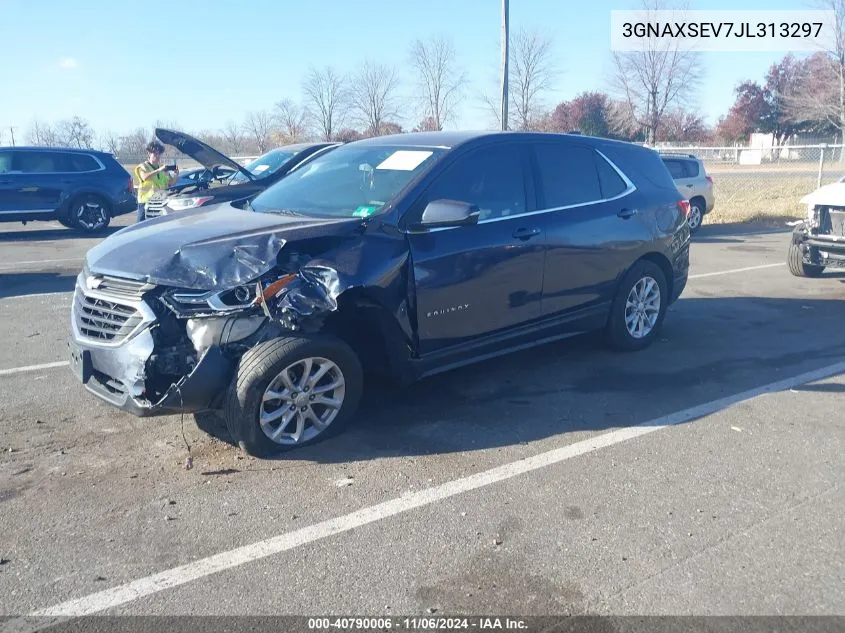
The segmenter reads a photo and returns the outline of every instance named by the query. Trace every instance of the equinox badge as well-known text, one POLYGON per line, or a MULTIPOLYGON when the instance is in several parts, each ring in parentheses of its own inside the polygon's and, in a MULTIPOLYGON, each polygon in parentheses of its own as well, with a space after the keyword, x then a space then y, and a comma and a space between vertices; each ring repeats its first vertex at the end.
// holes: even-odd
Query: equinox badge
POLYGON ((456 306, 441 308, 428 312, 426 316, 429 318, 434 317, 465 310, 469 308, 469 304, 461 304, 456 306))

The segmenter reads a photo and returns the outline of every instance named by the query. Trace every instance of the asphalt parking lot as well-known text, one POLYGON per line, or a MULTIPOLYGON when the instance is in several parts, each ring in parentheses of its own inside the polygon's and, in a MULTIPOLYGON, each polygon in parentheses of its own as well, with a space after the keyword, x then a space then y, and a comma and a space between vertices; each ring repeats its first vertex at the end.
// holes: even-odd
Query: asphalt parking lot
POLYGON ((371 386, 358 423, 343 436, 274 460, 254 460, 231 446, 218 420, 169 417, 140 420, 116 411, 87 394, 63 364, 72 287, 85 250, 95 243, 53 224, 0 226, 0 614, 455 614, 804 615, 845 614, 845 491, 845 416, 841 415, 845 382, 844 273, 804 280, 792 278, 784 265, 788 231, 749 227, 703 227, 692 248, 692 277, 681 300, 671 308, 660 341, 636 355, 608 352, 589 335, 430 378, 400 394, 371 386), (182 468, 190 451, 194 469, 182 468))

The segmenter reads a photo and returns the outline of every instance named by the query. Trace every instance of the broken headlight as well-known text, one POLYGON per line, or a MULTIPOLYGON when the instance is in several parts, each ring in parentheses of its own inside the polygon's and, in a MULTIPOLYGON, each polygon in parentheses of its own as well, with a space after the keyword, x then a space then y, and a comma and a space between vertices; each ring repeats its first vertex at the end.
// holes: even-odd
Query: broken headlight
POLYGON ((255 304, 256 294, 256 287, 247 285, 243 285, 222 291, 199 292, 183 290, 169 290, 162 295, 161 300, 166 306, 178 316, 185 317, 207 314, 223 314, 242 311, 255 304))

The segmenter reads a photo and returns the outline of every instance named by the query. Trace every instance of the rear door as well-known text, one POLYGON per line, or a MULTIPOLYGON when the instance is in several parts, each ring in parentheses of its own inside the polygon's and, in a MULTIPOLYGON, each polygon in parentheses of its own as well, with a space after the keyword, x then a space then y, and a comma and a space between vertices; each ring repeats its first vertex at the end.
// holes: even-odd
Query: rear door
POLYGON ((4 214, 8 215, 17 211, 18 202, 14 193, 16 186, 16 179, 13 175, 13 157, 15 152, 8 150, 0 150, 0 215, 4 214))
POLYGON ((423 355, 520 325, 541 317, 541 295, 545 245, 545 235, 536 216, 530 213, 534 207, 533 188, 527 163, 527 146, 509 141, 466 152, 446 167, 410 211, 412 222, 419 217, 428 202, 444 199, 461 201, 479 205, 481 215, 478 224, 453 228, 431 229, 425 232, 408 234, 415 283, 419 349, 423 355))
POLYGON ((15 193, 22 205, 21 211, 34 215, 51 213, 59 206, 63 189, 69 185, 72 174, 61 172, 68 167, 64 153, 47 151, 29 151, 23 150, 16 153, 14 166, 21 172, 15 193))
MULTIPOLYGON (((652 237, 648 226, 638 209, 635 189, 632 183, 600 153, 590 146, 568 141, 549 140, 533 142, 538 180, 538 198, 548 242, 542 295, 543 314, 547 316, 582 317, 590 324, 605 317, 607 305, 612 299, 618 278, 636 257, 635 252, 652 237)), ((579 318, 574 323, 579 330, 583 324, 579 318)))

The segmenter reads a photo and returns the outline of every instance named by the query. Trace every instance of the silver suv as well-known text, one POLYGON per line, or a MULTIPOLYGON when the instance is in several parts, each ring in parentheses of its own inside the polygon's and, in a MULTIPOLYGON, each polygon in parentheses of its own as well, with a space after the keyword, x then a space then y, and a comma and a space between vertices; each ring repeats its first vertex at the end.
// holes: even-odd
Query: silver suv
POLYGON ((680 193, 690 201, 689 223, 691 231, 697 230, 700 226, 705 215, 711 212, 715 204, 715 198, 712 178, 706 174, 705 166, 701 160, 690 154, 678 154, 667 152, 661 152, 661 157, 672 177, 680 193))

